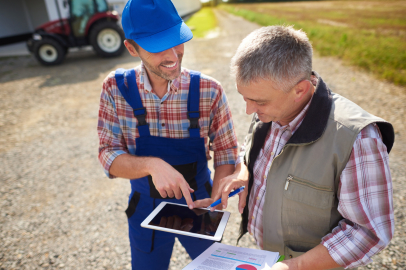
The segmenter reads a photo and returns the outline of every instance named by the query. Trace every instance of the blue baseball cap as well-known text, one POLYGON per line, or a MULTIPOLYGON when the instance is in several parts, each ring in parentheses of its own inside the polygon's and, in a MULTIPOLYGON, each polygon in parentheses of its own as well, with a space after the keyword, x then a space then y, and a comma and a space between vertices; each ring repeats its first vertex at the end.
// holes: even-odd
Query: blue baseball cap
POLYGON ((190 40, 193 36, 192 32, 179 16, 171 0, 129 0, 125 6, 122 15, 122 25, 126 38, 134 40, 135 42, 145 50, 152 53, 160 52, 176 46, 190 40))

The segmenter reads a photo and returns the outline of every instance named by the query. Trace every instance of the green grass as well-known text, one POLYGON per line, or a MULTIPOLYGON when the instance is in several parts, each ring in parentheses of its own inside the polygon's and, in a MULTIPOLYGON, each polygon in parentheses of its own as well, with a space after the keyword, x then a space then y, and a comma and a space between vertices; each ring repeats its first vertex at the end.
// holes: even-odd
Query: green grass
POLYGON ((362 2, 358 1, 320 1, 318 2, 301 2, 225 5, 221 5, 220 8, 251 21, 264 26, 279 24, 293 25, 297 29, 303 29, 308 35, 316 51, 322 56, 336 56, 351 64, 372 72, 379 78, 387 80, 399 85, 406 86, 406 1, 387 1, 383 10, 381 1, 362 2))
POLYGON ((211 7, 203 7, 201 10, 194 14, 191 18, 186 21, 186 23, 192 30, 194 37, 202 38, 206 36, 211 30, 215 29, 217 25, 217 21, 215 16, 211 7))

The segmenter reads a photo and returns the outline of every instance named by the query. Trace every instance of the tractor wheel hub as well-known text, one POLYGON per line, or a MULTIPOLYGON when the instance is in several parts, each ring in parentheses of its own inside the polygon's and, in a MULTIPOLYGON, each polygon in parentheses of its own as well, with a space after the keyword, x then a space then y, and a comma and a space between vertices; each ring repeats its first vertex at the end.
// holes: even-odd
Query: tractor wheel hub
POLYGON ((97 39, 97 42, 99 46, 103 51, 108 52, 113 52, 117 51, 120 47, 121 43, 121 39, 120 36, 115 30, 111 29, 104 29, 99 32, 97 39))
POLYGON ((39 50, 39 54, 42 59, 47 62, 52 62, 56 60, 58 56, 58 52, 57 51, 53 46, 47 44, 42 46, 41 46, 39 50))

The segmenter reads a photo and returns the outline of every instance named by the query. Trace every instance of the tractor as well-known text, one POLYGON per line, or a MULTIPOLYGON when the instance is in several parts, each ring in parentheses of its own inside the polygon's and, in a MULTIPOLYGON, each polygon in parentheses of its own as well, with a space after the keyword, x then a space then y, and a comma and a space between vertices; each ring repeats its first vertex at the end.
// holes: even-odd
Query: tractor
POLYGON ((42 64, 47 66, 60 64, 64 59, 70 48, 86 46, 91 45, 97 54, 103 57, 112 57, 121 55, 125 49, 124 43, 124 33, 119 23, 119 16, 117 12, 109 9, 106 0, 55 0, 54 5, 48 5, 48 12, 56 12, 56 19, 45 23, 37 27, 31 38, 27 40, 27 46, 29 51, 33 53, 38 61, 42 64))

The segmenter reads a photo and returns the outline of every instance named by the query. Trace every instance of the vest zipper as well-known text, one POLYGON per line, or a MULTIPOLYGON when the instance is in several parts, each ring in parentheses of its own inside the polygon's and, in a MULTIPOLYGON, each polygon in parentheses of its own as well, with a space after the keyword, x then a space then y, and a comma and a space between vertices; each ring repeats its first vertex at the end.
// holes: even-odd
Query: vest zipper
POLYGON ((288 187, 290 182, 293 178, 290 174, 287 178, 285 186, 285 190, 288 190, 288 187))
POLYGON ((285 190, 288 190, 289 184, 291 181, 299 184, 311 187, 311 188, 323 191, 333 191, 333 190, 329 188, 325 188, 323 187, 317 186, 306 181, 304 181, 297 179, 293 178, 293 176, 292 175, 288 175, 287 180, 286 178, 285 190))
MULTIPOLYGON (((275 157, 274 158, 268 171, 268 173, 269 173, 276 158, 278 158, 283 152, 285 148, 290 145, 295 146, 294 144, 285 144, 284 146, 278 155, 275 157)), ((289 190, 288 189, 290 182, 291 181, 293 180, 293 176, 289 175, 288 176, 286 180, 285 187, 284 189, 287 190, 289 190)), ((297 144, 300 145, 308 145, 313 143, 318 140, 316 140, 311 142, 303 144, 297 144)), ((315 185, 314 188, 318 189, 315 185)), ((253 140, 252 143, 253 145, 253 140)), ((299 181, 298 183, 300 183, 299 181)))

